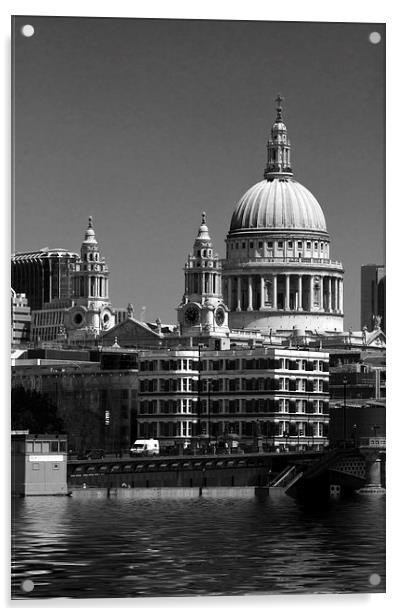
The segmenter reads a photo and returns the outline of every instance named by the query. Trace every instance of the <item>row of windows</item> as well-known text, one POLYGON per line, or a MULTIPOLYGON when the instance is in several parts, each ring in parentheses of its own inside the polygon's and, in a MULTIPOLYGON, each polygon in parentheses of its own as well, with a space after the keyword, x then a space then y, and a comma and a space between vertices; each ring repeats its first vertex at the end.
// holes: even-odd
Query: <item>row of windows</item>
MULTIPOLYGON (((222 434, 222 426, 216 423, 200 422, 200 426, 189 421, 162 422, 144 422, 139 424, 138 428, 140 437, 148 438, 184 436, 197 436, 200 428, 201 434, 207 435, 209 430, 212 437, 222 434)), ((324 422, 300 422, 282 421, 280 422, 260 421, 260 429, 262 436, 268 437, 277 436, 285 438, 298 437, 326 437, 328 434, 328 424, 324 422)), ((253 421, 240 421, 224 425, 228 433, 240 434, 244 437, 256 436, 256 423, 253 421)))
MULTIPOLYGON (((25 447, 25 451, 29 453, 39 453, 62 452, 66 452, 66 441, 26 441, 25 447)), ((24 446, 23 441, 19 445, 24 446)), ((23 449, 21 447, 21 452, 23 449)))
POLYGON ((140 402, 139 415, 160 414, 192 414, 211 415, 226 413, 302 413, 321 414, 329 412, 329 402, 320 400, 297 400, 281 399, 275 400, 263 398, 265 399, 259 399, 241 400, 237 399, 225 400, 217 400, 211 401, 209 407, 207 401, 202 400, 199 406, 198 400, 148 400, 140 402))
POLYGON ((213 257, 213 253, 212 249, 200 249, 202 250, 197 250, 196 256, 200 258, 203 257, 213 257))
POLYGON ((105 265, 92 264, 88 265, 84 263, 83 266, 81 266, 79 271, 102 271, 100 272, 106 271, 106 269, 105 265))
POLYGON ((53 310, 51 311, 40 311, 33 314, 33 318, 34 326, 38 327, 39 326, 48 326, 53 325, 62 324, 64 320, 64 315, 65 311, 63 310, 59 311, 53 310))
POLYGON ((328 380, 318 379, 292 379, 283 377, 279 378, 265 378, 261 377, 248 379, 244 378, 231 379, 225 378, 210 380, 199 380, 195 378, 159 379, 145 379, 140 381, 139 388, 140 393, 152 393, 156 392, 160 393, 179 392, 183 393, 190 392, 196 393, 200 390, 203 393, 253 391, 295 391, 318 392, 329 392, 328 380))
MULTIPOLYGON (((322 250, 326 249, 328 244, 325 242, 299 241, 295 242, 291 240, 286 241, 282 240, 275 241, 267 241, 265 244, 266 248, 271 249, 275 246, 279 249, 286 247, 290 249, 296 248, 301 249, 305 248, 307 250, 322 250)), ((252 249, 256 248, 260 250, 264 248, 264 241, 259 241, 249 240, 251 241, 231 242, 230 247, 232 250, 247 249, 247 248, 252 249)))
POLYGON ((99 257, 99 254, 96 252, 91 252, 87 253, 84 253, 84 261, 88 261, 86 260, 93 261, 98 261, 99 257))
POLYGON ((217 359, 203 360, 199 363, 196 359, 181 359, 141 360, 139 367, 140 372, 167 371, 204 371, 255 370, 292 370, 313 371, 328 372, 329 368, 329 361, 315 360, 260 357, 260 358, 240 359, 217 359))

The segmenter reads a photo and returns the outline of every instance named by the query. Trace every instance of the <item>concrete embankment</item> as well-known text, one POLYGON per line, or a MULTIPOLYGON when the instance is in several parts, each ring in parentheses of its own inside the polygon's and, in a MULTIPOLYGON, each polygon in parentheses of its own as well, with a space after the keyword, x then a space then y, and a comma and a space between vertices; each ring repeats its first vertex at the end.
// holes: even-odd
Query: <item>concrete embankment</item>
POLYGON ((79 499, 100 499, 109 498, 138 500, 147 499, 203 498, 263 498, 268 496, 270 490, 266 487, 255 487, 251 486, 243 487, 221 487, 171 487, 149 488, 95 488, 91 487, 85 488, 73 488, 71 491, 71 497, 79 499))

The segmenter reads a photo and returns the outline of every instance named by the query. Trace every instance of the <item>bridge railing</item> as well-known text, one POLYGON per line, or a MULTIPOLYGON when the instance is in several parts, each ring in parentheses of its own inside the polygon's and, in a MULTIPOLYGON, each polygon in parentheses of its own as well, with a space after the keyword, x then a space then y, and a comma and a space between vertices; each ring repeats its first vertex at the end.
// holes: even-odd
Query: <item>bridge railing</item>
POLYGON ((293 465, 288 465, 270 482, 270 487, 280 487, 282 483, 288 475, 290 473, 295 470, 295 466, 293 465))

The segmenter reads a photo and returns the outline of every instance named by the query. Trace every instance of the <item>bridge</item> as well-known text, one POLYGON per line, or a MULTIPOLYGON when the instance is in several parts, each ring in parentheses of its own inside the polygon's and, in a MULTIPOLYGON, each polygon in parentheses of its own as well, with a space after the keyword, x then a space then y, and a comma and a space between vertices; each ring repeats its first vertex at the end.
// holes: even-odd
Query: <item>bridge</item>
POLYGON ((299 452, 214 455, 170 456, 106 458, 94 460, 86 460, 72 459, 68 461, 67 477, 69 488, 92 487, 118 488, 123 487, 137 488, 174 487, 239 487, 252 486, 269 488, 269 490, 285 492, 295 498, 311 497, 318 494, 328 495, 332 485, 342 486, 344 490, 353 490, 363 486, 366 478, 366 461, 360 450, 353 448, 338 448, 325 452, 309 451, 299 452))

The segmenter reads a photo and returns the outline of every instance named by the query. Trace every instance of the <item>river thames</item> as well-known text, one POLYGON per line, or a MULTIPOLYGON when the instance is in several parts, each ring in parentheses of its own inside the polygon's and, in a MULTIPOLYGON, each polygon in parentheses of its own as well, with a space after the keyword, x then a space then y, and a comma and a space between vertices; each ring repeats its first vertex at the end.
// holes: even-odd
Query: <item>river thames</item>
POLYGON ((122 499, 92 499, 76 497, 32 497, 12 500, 12 597, 16 599, 71 598, 115 598, 163 596, 317 593, 356 593, 385 592, 385 498, 381 496, 355 496, 347 500, 334 501, 317 509, 306 508, 285 496, 269 497, 264 503, 252 498, 122 499))

